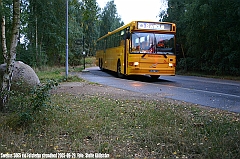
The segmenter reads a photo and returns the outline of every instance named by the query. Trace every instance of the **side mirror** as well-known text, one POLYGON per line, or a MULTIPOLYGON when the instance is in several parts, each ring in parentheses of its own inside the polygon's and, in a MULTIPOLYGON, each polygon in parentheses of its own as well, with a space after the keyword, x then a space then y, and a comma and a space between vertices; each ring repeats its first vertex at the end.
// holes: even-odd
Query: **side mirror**
POLYGON ((130 39, 131 35, 130 32, 127 32, 126 35, 126 39, 130 39))

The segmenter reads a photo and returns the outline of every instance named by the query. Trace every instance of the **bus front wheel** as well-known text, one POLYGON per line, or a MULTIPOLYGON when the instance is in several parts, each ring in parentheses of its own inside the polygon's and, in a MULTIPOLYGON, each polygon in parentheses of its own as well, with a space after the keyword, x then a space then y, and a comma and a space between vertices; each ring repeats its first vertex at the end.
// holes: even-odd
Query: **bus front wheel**
POLYGON ((103 64, 102 59, 99 59, 99 66, 100 70, 104 71, 103 70, 103 64))
POLYGON ((122 78, 123 78, 123 74, 121 72, 121 65, 120 61, 118 61, 117 66, 117 77, 122 78))

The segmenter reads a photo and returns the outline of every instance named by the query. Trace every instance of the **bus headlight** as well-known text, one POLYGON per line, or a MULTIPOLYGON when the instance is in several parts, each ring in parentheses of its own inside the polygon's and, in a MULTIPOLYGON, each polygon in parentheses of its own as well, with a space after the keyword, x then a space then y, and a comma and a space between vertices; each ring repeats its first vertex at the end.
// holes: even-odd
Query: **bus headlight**
POLYGON ((169 67, 173 67, 173 63, 169 63, 169 67))
POLYGON ((138 66, 139 64, 139 62, 134 62, 134 66, 138 66))

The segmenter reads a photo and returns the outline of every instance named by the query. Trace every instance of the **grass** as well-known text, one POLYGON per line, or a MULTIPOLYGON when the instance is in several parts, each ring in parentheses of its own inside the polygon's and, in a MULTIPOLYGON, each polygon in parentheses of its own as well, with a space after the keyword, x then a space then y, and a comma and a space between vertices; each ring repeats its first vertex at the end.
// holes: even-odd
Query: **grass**
POLYGON ((220 79, 231 80, 240 81, 240 77, 238 76, 222 75, 218 75, 208 74, 201 72, 196 72, 190 71, 186 72, 181 70, 179 71, 177 71, 176 74, 178 75, 193 76, 203 77, 210 78, 220 79))
MULTIPOLYGON (((40 69, 36 68, 35 70, 41 82, 45 82, 50 79, 53 79, 58 82, 73 82, 82 81, 84 80, 80 79, 76 76, 70 76, 69 74, 67 80, 66 77, 66 68, 64 67, 51 67, 45 66, 47 67, 43 67, 40 69)), ((69 73, 74 72, 81 72, 84 68, 84 66, 80 65, 82 66, 78 66, 68 67, 68 71, 69 73)), ((95 61, 95 57, 88 57, 85 59, 85 63, 86 67, 93 66, 94 66, 95 61)))
MULTIPOLYGON (((68 78, 66 78, 65 71, 66 71, 64 67, 47 67, 42 70, 36 70, 36 74, 38 75, 40 81, 43 82, 47 82, 47 81, 52 79, 58 82, 81 82, 84 80, 79 78, 78 77, 73 75, 74 76, 68 75, 68 78)), ((73 67, 68 69, 69 73, 74 72, 80 72, 84 69, 83 68, 82 66, 78 67, 73 67)))
MULTIPOLYGON (((208 109, 189 105, 178 105, 160 101, 133 100, 115 99, 94 95, 73 95, 66 93, 54 94, 51 97, 51 110, 39 117, 29 126, 16 129, 11 126, 8 121, 12 120, 11 114, 1 114, 0 119, 0 153, 8 154, 17 153, 83 153, 96 153, 109 154, 113 158, 212 158, 239 158, 240 150, 240 114, 212 109, 208 109)), ((45 73, 37 72, 41 80, 45 80, 48 78, 62 78, 61 69, 59 72, 54 69, 45 73)), ((75 80, 81 80, 74 76, 75 80)))

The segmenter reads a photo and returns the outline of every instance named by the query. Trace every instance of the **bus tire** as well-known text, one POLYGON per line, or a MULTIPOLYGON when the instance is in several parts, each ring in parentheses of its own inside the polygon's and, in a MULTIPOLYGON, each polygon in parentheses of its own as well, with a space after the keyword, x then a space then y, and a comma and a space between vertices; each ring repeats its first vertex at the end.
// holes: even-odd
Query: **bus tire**
POLYGON ((120 59, 117 63, 117 77, 122 78, 123 78, 123 74, 121 72, 121 64, 120 59))
POLYGON ((103 70, 103 66, 102 59, 99 59, 99 66, 100 70, 103 70))

